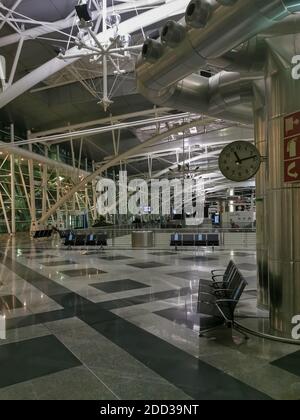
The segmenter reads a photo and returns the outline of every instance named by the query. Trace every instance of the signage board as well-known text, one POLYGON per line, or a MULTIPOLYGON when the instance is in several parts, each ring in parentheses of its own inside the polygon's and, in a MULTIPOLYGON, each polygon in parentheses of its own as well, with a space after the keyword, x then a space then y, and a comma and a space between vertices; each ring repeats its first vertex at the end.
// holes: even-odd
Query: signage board
POLYGON ((300 182, 300 112, 296 112, 285 117, 284 118, 284 183, 295 183, 300 182))

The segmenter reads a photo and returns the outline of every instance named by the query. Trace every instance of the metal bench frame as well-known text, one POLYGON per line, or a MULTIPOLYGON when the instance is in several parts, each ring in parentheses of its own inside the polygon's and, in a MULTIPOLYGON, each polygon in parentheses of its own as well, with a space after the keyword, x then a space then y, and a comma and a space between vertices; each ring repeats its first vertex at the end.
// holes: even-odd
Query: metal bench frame
MULTIPOLYGON (((247 341, 249 337, 241 331, 236 324, 234 316, 236 307, 245 289, 248 284, 238 269, 236 271, 233 277, 228 283, 227 287, 219 288, 215 289, 213 286, 210 293, 201 291, 201 281, 199 285, 198 304, 198 313, 201 313, 201 303, 212 307, 213 312, 215 308, 220 315, 220 321, 222 318, 224 324, 229 328, 237 330, 247 341), (227 309, 228 309, 227 314, 225 309, 224 304, 228 304, 227 309), (203 296, 204 300, 201 299, 203 296)), ((219 328, 223 324, 221 323, 220 325, 200 331, 200 337, 205 337, 206 333, 208 333, 219 328)), ((213 315, 210 312, 208 315, 213 315)))
POLYGON ((187 234, 182 233, 178 234, 173 234, 171 236, 170 242, 170 246, 175 248, 176 252, 179 246, 186 247, 201 247, 199 246, 207 247, 212 246, 210 247, 220 246, 220 235, 218 234, 213 233, 197 234, 198 233, 191 234, 187 234), (179 240, 175 240, 176 236, 177 235, 178 235, 179 240), (188 235, 189 236, 189 240, 185 240, 185 239, 188 235), (201 240, 199 239, 200 235, 204 238, 201 240), (192 241, 191 237, 193 237, 192 241))

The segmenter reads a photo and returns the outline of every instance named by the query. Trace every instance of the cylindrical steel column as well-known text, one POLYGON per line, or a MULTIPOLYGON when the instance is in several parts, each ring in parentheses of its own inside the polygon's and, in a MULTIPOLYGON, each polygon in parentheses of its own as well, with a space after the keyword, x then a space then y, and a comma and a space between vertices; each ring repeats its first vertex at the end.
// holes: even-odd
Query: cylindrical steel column
MULTIPOLYGON (((16 234, 16 200, 15 179, 15 155, 11 154, 10 158, 11 178, 11 234, 14 235, 16 234)), ((14 144, 15 138, 14 128, 14 124, 11 124, 10 132, 11 136, 11 143, 14 144)))
MULTIPOLYGON (((269 175, 269 182, 267 188, 267 212, 264 216, 268 227, 269 261, 270 305, 270 311, 271 327, 280 332, 286 337, 291 338, 292 324, 292 318, 300 313, 300 183, 285 183, 285 175, 288 171, 284 168, 285 150, 284 142, 285 132, 285 117, 300 110, 300 80, 294 80, 292 76, 292 57, 300 53, 299 35, 288 35, 268 40, 269 50, 267 66, 266 89, 268 145, 269 175)), ((289 164, 290 170, 294 177, 297 171, 289 164)), ((295 128, 300 121, 294 121, 295 128)), ((297 144, 300 138, 295 140, 297 144)))
MULTIPOLYGON (((257 242, 258 297, 258 308, 269 309, 269 283, 268 260, 268 224, 266 223, 267 217, 267 196, 268 174, 268 168, 267 161, 261 165, 261 168, 256 177, 256 220, 257 242)), ((256 82, 254 89, 254 101, 253 105, 254 117, 254 128, 256 145, 262 157, 267 156, 267 128, 266 107, 264 99, 265 89, 265 82, 256 82)))
POLYGON ((152 248, 154 245, 154 233, 150 231, 133 231, 132 234, 132 248, 152 248))

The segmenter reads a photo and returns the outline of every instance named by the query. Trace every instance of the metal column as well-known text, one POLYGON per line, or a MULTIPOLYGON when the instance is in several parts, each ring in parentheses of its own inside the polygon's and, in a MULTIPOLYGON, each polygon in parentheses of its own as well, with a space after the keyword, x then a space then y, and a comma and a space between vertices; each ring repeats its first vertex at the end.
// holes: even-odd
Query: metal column
POLYGON ((269 184, 267 188, 267 214, 265 214, 265 223, 268 223, 270 302, 270 311, 271 327, 286 337, 291 338, 292 322, 293 317, 300 314, 300 184, 284 183, 284 117, 299 110, 300 86, 300 80, 292 79, 292 57, 300 53, 299 35, 288 35, 268 40, 269 50, 267 66, 266 93, 268 112, 267 118, 269 173, 269 184))
MULTIPOLYGON (((256 214, 257 250, 258 290, 258 307, 265 309, 269 309, 269 281, 268 258, 268 250, 269 246, 268 239, 268 225, 267 220, 268 216, 267 209, 267 197, 268 175, 268 166, 267 161, 261 165, 261 168, 256 177, 256 214)), ((256 146, 260 152, 261 156, 266 157, 268 152, 267 129, 267 111, 265 101, 265 83, 264 82, 256 82, 254 88, 254 93, 255 93, 253 106, 254 114, 254 126, 256 146)))
MULTIPOLYGON (((11 154, 10 158, 11 176, 11 234, 14 235, 16 234, 16 204, 15 183, 15 155, 11 154)), ((14 126, 12 123, 10 129, 11 138, 11 142, 13 145, 15 139, 14 130, 14 126)))

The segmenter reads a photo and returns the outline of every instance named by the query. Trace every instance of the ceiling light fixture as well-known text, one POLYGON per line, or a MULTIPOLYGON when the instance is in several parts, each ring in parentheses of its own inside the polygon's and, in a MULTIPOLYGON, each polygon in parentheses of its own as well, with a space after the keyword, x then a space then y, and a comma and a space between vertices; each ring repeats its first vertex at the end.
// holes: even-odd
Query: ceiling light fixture
POLYGON ((92 21, 92 18, 89 11, 87 2, 76 6, 75 7, 75 8, 77 15, 81 22, 83 22, 88 23, 92 21))

